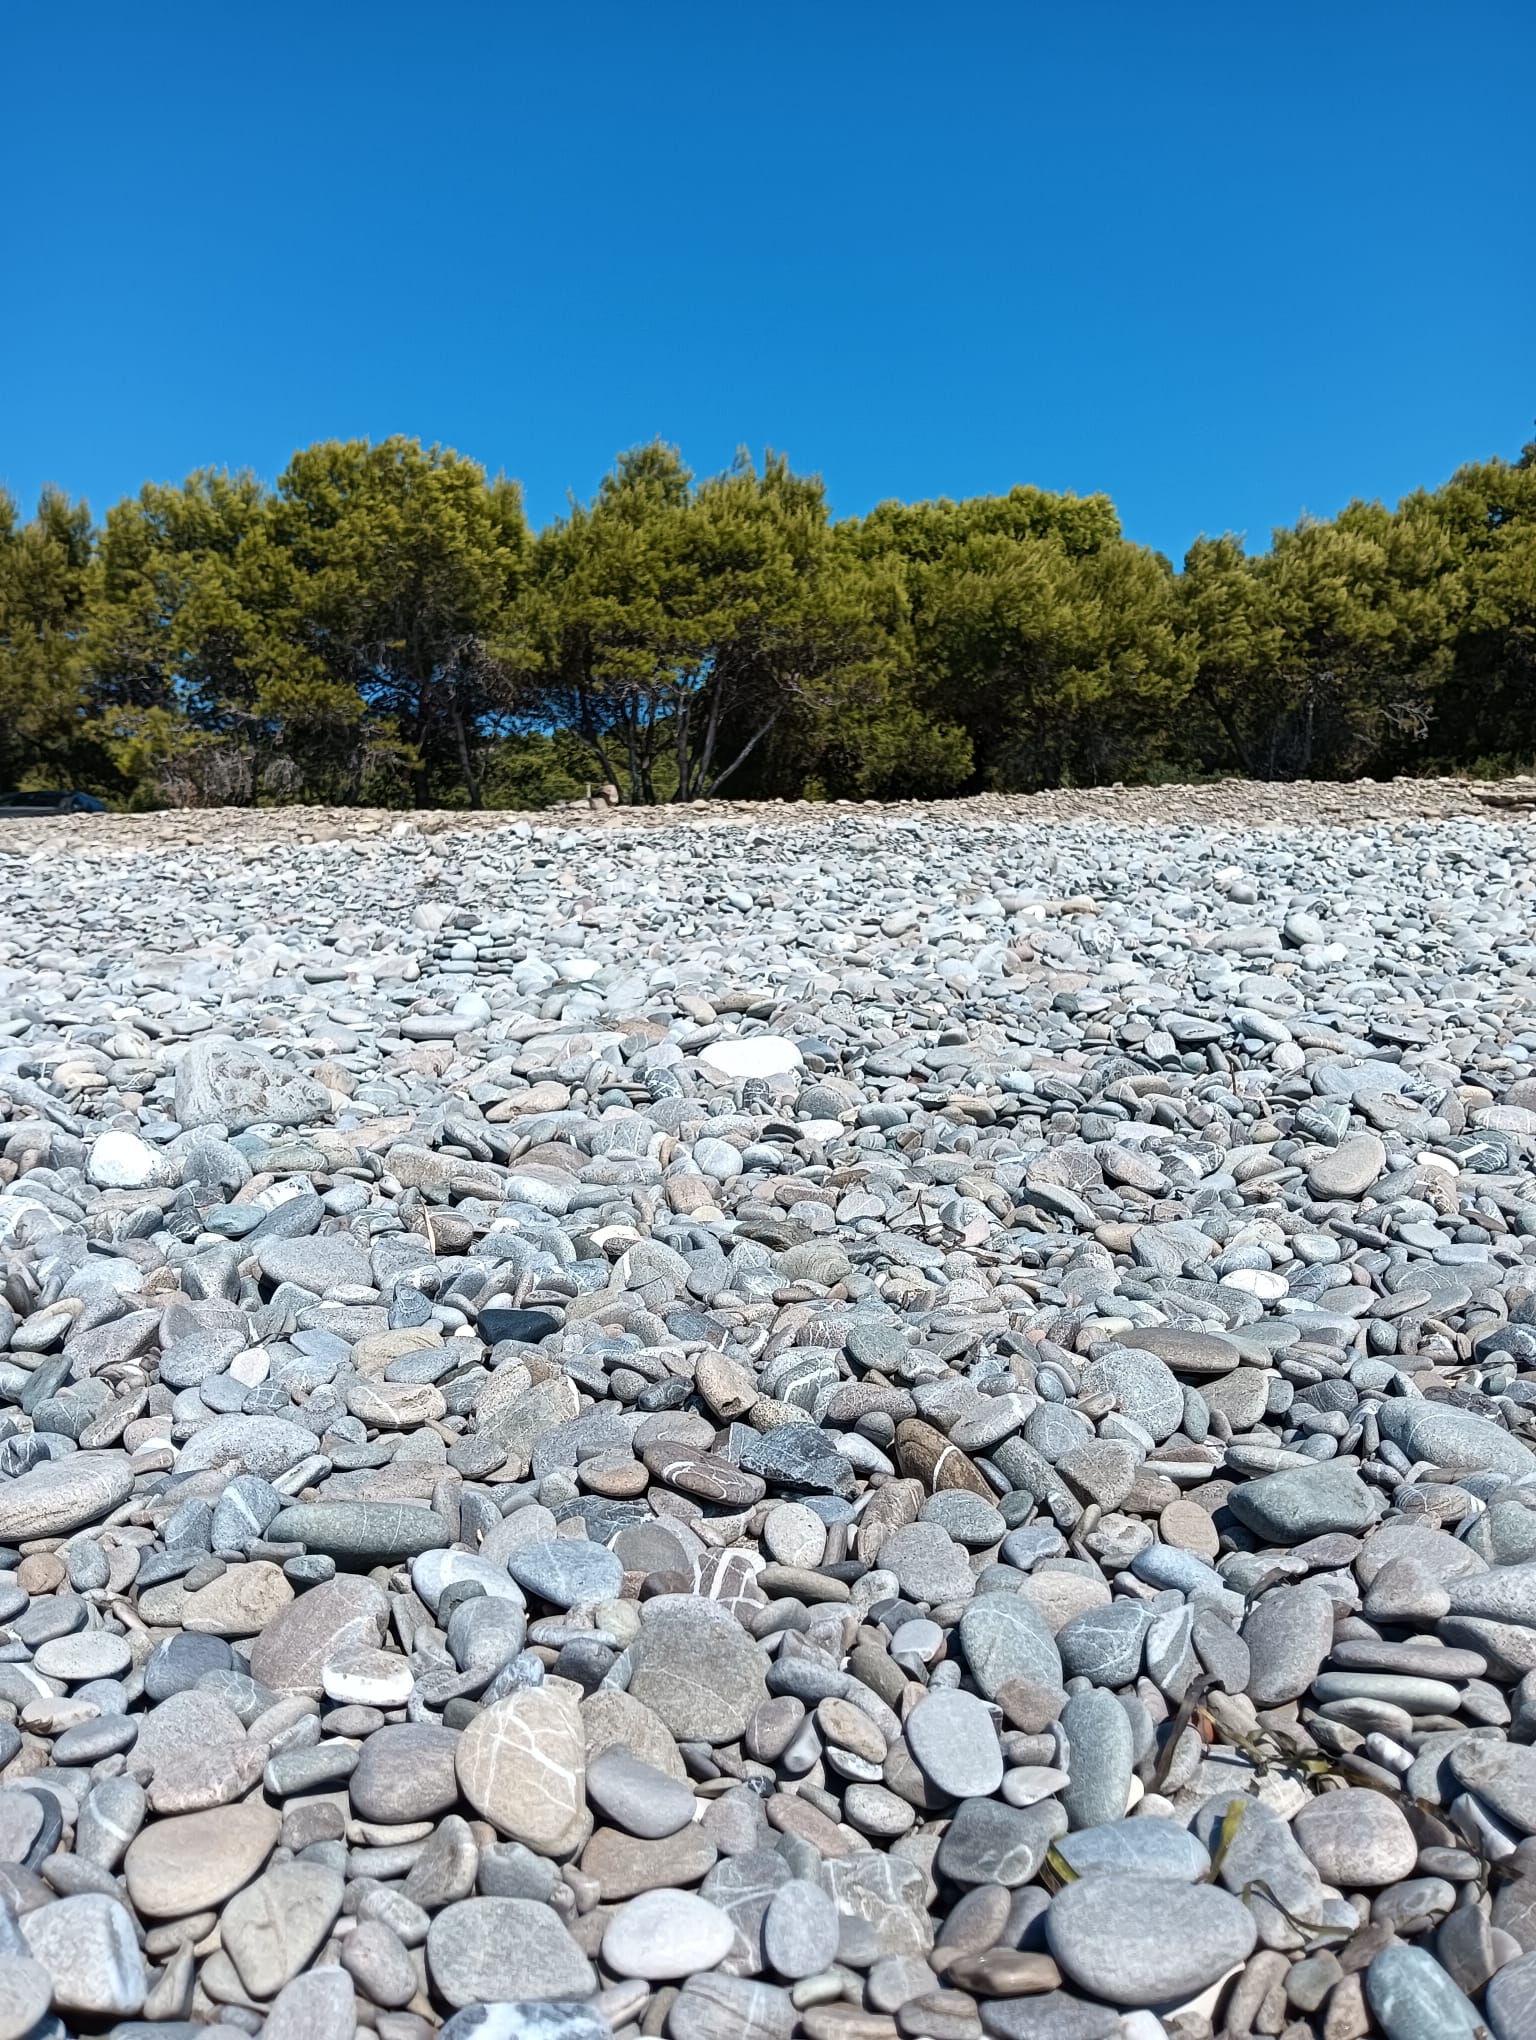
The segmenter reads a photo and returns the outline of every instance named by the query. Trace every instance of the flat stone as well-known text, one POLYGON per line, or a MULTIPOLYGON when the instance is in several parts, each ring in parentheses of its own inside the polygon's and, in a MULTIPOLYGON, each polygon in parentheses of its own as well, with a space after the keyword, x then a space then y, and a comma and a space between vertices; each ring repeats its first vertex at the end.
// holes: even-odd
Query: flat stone
POLYGON ((1015 1594, 985 1593, 977 1595, 962 1612, 958 1628, 961 1645, 976 1683, 986 1697, 995 1699, 1004 1685, 1019 1678, 1047 1688, 1060 1688, 1063 1682, 1061 1658, 1048 1623, 1032 1603, 1015 1594))
POLYGON ((1191 1883, 1205 1878, 1210 1868, 1210 1855, 1198 1838, 1177 1822, 1156 1816, 1140 1816, 1070 1833, 1055 1844, 1059 1854, 1079 1877, 1108 1871, 1177 1879, 1191 1883))
MULTIPOLYGON (((945 1879, 964 1886, 997 1885, 1013 1889, 1031 1883, 1038 1874, 1052 1844, 1067 1831, 1067 1815, 1055 1799, 1019 1809, 985 1797, 961 1800, 943 1837, 934 1861, 945 1879)), ((890 1952, 910 1952, 899 1947, 890 1952)))
POLYGON ((462 1582, 474 1583, 487 1595, 512 1601, 520 1608, 525 1605, 523 1593, 502 1564, 491 1562, 477 1554, 454 1549, 434 1549, 425 1552, 411 1562, 412 1585, 430 1611, 436 1613, 441 1595, 449 1586, 462 1582))
POLYGON ((262 2040, 353 2040, 356 2026, 353 1981, 340 1967, 325 1966, 293 1979, 274 2002, 262 2031, 262 2040))
POLYGON ((1406 1819, 1395 1803, 1377 1792, 1359 1789, 1330 1792, 1309 1800, 1297 1813, 1292 1822, 1293 1836, 1325 1881, 1347 1890, 1392 1884, 1411 1875, 1417 1859, 1418 1845, 1406 1819))
POLYGON ((1486 2020, 1497 2040, 1532 2040, 1536 2033, 1536 1956, 1525 1954, 1499 1969, 1487 1983, 1484 2005, 1486 2020))
POLYGON ((341 1908, 345 1882, 339 1872, 319 1863, 297 1861, 275 1866, 230 1898, 221 1918, 221 1940, 246 1990, 255 1998, 271 1998, 309 1965, 327 1938, 341 1908))
POLYGON ((418 1990, 416 1968, 404 1943, 380 1920, 363 1920, 348 1934, 341 1948, 341 1964, 353 1979, 361 1996, 376 2007, 397 2008, 407 2006, 418 1990))
POLYGON ((33 1653, 34 1668, 47 1677, 61 1679, 74 1684, 94 1679, 113 1678, 127 1670, 132 1661, 132 1650, 125 1636, 98 1628, 46 1641, 33 1653))
POLYGON ((1447 1762, 1458 1783, 1477 1795, 1502 1820, 1524 1835, 1536 1834, 1536 1748, 1491 1734, 1476 1734, 1452 1747, 1447 1762))
POLYGON ((183 1475, 219 1467, 233 1467, 272 1482, 313 1454, 317 1442, 314 1433, 287 1419, 274 1416, 221 1415, 200 1427, 181 1449, 177 1463, 177 1472, 183 1475))
POLYGON ((556 2001, 587 1998, 598 1982, 589 1961, 551 1908, 529 1899, 478 1897, 447 1906, 433 1918, 427 1938, 427 1960, 434 1985, 444 2000, 456 2008, 517 2000, 556 2001))
POLYGON ((1351 1136, 1313 1160, 1308 1169, 1308 1186, 1319 1199, 1359 1198, 1377 1182, 1386 1167, 1386 1146, 1376 1134, 1362 1133, 1351 1136))
POLYGON ((1120 1873, 1103 1873, 1082 1878, 1057 1892, 1044 1919, 1051 1954, 1068 1980, 1109 2003, 1138 2007, 1187 1998, 1207 1987, 1249 1955, 1257 1938, 1252 1914, 1235 1898, 1214 1886, 1120 1873))
POLYGON ((1256 1706, 1272 1707, 1297 1699, 1308 1691, 1333 1643, 1334 1602, 1319 1586, 1304 1584, 1274 1587, 1251 1604, 1243 1622, 1242 1637, 1250 1655, 1250 1676, 1246 1690, 1256 1706))
POLYGON ((0 1485, 0 1539, 13 1543, 42 1538, 64 1536, 99 1521, 130 1495, 135 1475, 127 1454, 78 1452, 61 1459, 46 1460, 0 1485))
POLYGON ((650 1890, 697 1885, 717 1861, 718 1851, 701 1826, 692 1825, 670 1836, 652 1840, 630 1836, 612 1828, 598 1828, 581 1854, 581 1872, 596 1881, 602 1903, 624 1900, 650 1890))
POLYGON ((180 1626, 189 1632, 224 1637, 258 1636, 271 1628, 294 1600, 294 1589, 280 1567, 265 1560, 233 1565, 209 1584, 189 1592, 181 1581, 168 1582, 142 1592, 138 1610, 143 1621, 158 1626, 180 1626))
POLYGON ((577 1846, 586 1828, 585 1737, 579 1702, 571 1692, 550 1687, 538 1687, 508 1696, 482 1708, 457 1740, 457 1778, 467 1801, 503 1835, 547 1855, 561 1857, 577 1846))
POLYGON ((799 2020, 790 1992, 764 1981, 709 1972, 689 1978, 673 2003, 667 2022, 671 2040, 790 2040, 799 2020))
POLYGON ((428 1508, 403 1504, 352 1502, 325 1502, 285 1506, 264 1531, 272 1541, 299 1543, 308 1551, 324 1553, 342 1564, 365 1568, 413 1557, 451 1543, 450 1527, 445 1519, 428 1508))
POLYGON ((1371 1526, 1376 1516, 1376 1503, 1371 1490, 1352 1468, 1321 1462, 1315 1467, 1288 1469, 1234 1487, 1227 1505, 1248 1529, 1269 1543, 1293 1545, 1330 1531, 1358 1532, 1371 1526))
POLYGON ((991 1712, 983 1700, 954 1689, 929 1693, 906 1719, 905 1734, 913 1758, 935 1789, 955 1799, 991 1795, 1002 1782, 1004 1764, 991 1712))
POLYGON ((1162 1442, 1181 1426, 1184 1410, 1183 1392, 1166 1362, 1154 1353, 1128 1346, 1107 1352, 1083 1370, 1082 1385, 1084 1395, 1111 1395, 1119 1409, 1150 1433, 1155 1441, 1162 1442))
POLYGON ((331 1099, 324 1087, 295 1072, 288 1072, 254 1045, 211 1034, 188 1044, 177 1062, 175 1080, 175 1115, 182 1128, 221 1123, 233 1134, 264 1122, 286 1125, 308 1125, 331 1117, 331 1099))
POLYGON ((526 1592, 561 1609, 593 1605, 618 1596, 623 1580, 623 1563, 609 1550, 588 1541, 569 1538, 554 1538, 519 1546, 508 1559, 508 1572, 526 1592))
POLYGON ((679 1891, 651 1891, 631 1900, 616 1911, 602 1936, 602 1959, 613 1974, 659 1981, 692 1975, 712 1969, 730 1952, 735 1940, 735 1928, 729 1916, 701 1896, 679 1891))
POLYGON ((1242 1353, 1237 1346, 1218 1335, 1174 1326, 1138 1327, 1124 1335, 1124 1346, 1159 1357, 1174 1372, 1198 1380, 1230 1374, 1242 1363, 1242 1353))
POLYGON ((317 1699, 322 1696, 324 1664, 339 1653, 352 1648, 376 1648, 381 1643, 389 1617, 389 1604, 382 1590, 370 1579, 341 1575, 312 1587, 276 1615, 254 1642, 250 1653, 251 1676, 275 1691, 306 1694, 317 1699))
POLYGON ((430 1820, 454 1807, 459 1789, 456 1761, 462 1738, 458 1733, 423 1721, 387 1725, 366 1738, 359 1761, 348 1779, 348 1792, 354 1812, 362 1819, 392 1825, 430 1820))
POLYGON ((763 1922, 763 1946, 769 1964, 779 1975, 793 1981, 825 1971, 836 1956, 839 1938, 838 1914, 833 1903, 819 1885, 794 1878, 774 1893, 763 1922))
POLYGON ((744 1733, 753 1710, 766 1696, 767 1654, 733 1619, 702 1603, 669 1597, 650 1603, 639 1634, 628 1650, 632 1668, 628 1692, 653 1711, 679 1741, 699 1741, 715 1744, 736 1742, 744 1733))
POLYGON ((1381 1433, 1412 1461, 1427 1460, 1449 1472, 1499 1472, 1518 1478, 1536 1468, 1536 1456, 1527 1445, 1499 1426, 1469 1410, 1418 1398, 1399 1398, 1382 1401, 1376 1413, 1381 1433))
POLYGON ((260 1248, 258 1257, 263 1274, 274 1284, 288 1282, 319 1293, 345 1285, 372 1286, 372 1273, 367 1255, 348 1234, 329 1233, 311 1237, 269 1241, 260 1248))
POLYGON ((141 1831, 128 1846, 124 1867, 129 1895, 139 1913, 155 1918, 176 1918, 220 1905, 257 1875, 277 1843, 282 1823, 276 1811, 263 1805, 248 1802, 158 1821, 141 1831))
POLYGON ((690 1786, 634 1756, 626 1747, 612 1745, 587 1762, 586 1789, 588 1800, 620 1828, 637 1837, 656 1839, 673 1834, 691 1824, 698 1805, 690 1786))
POLYGON ((8 1953, 0 1956, 0 2040, 21 2040, 48 2012, 53 1996, 53 1977, 42 1962, 8 1953))
POLYGON ((25 1914, 20 1925, 31 1955, 52 1979, 54 2007, 61 2012, 81 2012, 97 2017, 129 2017, 143 2008, 148 1980, 131 1913, 114 1897, 92 1892, 63 1898, 25 1914))

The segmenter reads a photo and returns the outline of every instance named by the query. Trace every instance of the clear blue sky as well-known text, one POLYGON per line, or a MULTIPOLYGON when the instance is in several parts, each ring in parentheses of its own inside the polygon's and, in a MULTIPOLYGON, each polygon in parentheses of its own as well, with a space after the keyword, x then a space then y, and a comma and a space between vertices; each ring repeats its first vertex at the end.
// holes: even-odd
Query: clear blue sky
POLYGON ((1129 534, 1177 556, 1198 532, 1233 528, 1261 546, 1273 524, 1442 479, 1462 460, 1518 451, 1536 413, 1536 154, 1530 145, 1536 6, 1418 0, 1190 0, 1019 0, 552 5, 264 0, 260 6, 10 0, 0 11, 0 158, 7 196, 0 246, 0 480, 28 503, 48 479, 104 507, 141 483, 217 463, 275 476, 293 447, 319 437, 407 433, 447 443, 521 479, 536 520, 591 492, 618 449, 659 434, 708 472, 746 443, 822 473, 840 515, 883 499, 1002 490, 1017 481, 1114 496, 1129 534))

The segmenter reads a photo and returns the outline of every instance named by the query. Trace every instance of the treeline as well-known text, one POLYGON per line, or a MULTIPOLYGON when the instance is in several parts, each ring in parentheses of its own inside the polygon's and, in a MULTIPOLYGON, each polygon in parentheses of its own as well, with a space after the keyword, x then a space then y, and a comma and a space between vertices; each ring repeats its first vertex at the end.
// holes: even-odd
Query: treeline
POLYGON ((880 506, 863 519, 831 520, 822 485, 775 456, 699 480, 660 442, 624 454, 591 502, 532 532, 516 485, 451 452, 399 438, 312 445, 268 488, 251 476, 207 469, 180 486, 150 485, 94 523, 86 506, 50 489, 29 521, 0 494, 0 785, 81 788, 128 807, 275 802, 535 806, 611 780, 632 803, 722 795, 890 798, 1228 774, 1284 778, 1511 767, 1536 758, 1536 451, 1462 468, 1444 487, 1283 529, 1255 556, 1231 536, 1197 541, 1180 569, 1124 537, 1111 501, 1016 488, 1005 496, 880 506))

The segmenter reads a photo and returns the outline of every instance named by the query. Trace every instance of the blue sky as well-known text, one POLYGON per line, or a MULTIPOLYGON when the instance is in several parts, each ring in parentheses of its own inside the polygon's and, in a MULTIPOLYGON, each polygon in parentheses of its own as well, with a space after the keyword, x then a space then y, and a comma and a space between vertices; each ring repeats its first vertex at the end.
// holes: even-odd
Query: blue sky
POLYGON ((989 492, 1020 482, 1113 495, 1130 536, 1178 556, 1199 531, 1241 530, 1259 547, 1274 524, 1442 479, 1463 460, 1517 452, 1536 413, 1536 169, 1528 131, 1536 7, 1296 0, 1286 8, 1141 0, 687 4, 549 6, 268 0, 258 8, 11 0, 0 15, 0 159, 8 195, 0 241, 0 481, 28 503, 49 479, 101 509, 142 482, 221 464, 275 476, 293 447, 319 437, 404 432, 445 442, 521 479, 535 520, 592 491, 618 449, 661 434, 708 472, 746 443, 823 474, 839 515, 898 497, 989 492))

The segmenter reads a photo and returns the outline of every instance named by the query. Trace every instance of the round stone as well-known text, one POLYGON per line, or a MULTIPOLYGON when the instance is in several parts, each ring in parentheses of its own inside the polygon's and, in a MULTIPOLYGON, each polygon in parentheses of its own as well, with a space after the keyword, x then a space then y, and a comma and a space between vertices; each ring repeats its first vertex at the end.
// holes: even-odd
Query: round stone
POLYGON ((833 1902, 817 1884, 796 1878, 780 1887, 772 1897, 762 1923, 763 1947, 770 1966, 781 1976, 794 1981, 822 1972, 836 1957, 839 1938, 839 1917, 833 1902))
POLYGON ((590 1802, 627 1834, 656 1840, 677 1832, 692 1823, 698 1804, 688 1785, 634 1756, 625 1746, 610 1746, 588 1760, 585 1789, 590 1802))
POLYGON ((1108 1873, 1084 1876, 1056 1892, 1044 1919, 1049 1949, 1068 1982, 1110 2004, 1143 2007, 1194 1996, 1247 1957, 1257 1940, 1253 1914, 1237 1899, 1213 1886, 1148 1876, 1108 1873))
POLYGON ((596 1987, 596 1978, 589 1961, 551 1908, 535 1901, 510 1897, 474 1897, 447 1906, 433 1918, 427 1937, 427 1959, 434 1985, 444 2000, 455 2007, 523 2000, 539 2002, 586 1998, 596 1987))
POLYGON ((453 1808, 458 1797, 457 1756, 462 1739, 459 1734, 424 1721, 385 1725, 367 1738, 346 1786, 354 1812, 362 1819, 392 1825, 430 1820, 453 1808))
POLYGON ((76 2012, 98 2017, 131 2017, 143 2008, 148 1980, 132 1917, 118 1899, 99 1892, 88 1892, 59 1899, 22 1915, 21 1930, 33 1958, 51 1977, 53 2005, 61 2012, 76 2012))
POLYGON ((558 1858, 570 1852, 580 1840, 586 1824, 585 1766, 586 1746, 580 1706, 573 1693, 550 1686, 515 1693, 483 1707, 457 1740, 457 1778, 466 1800, 503 1835, 543 1854, 558 1858))
POLYGON ((1003 1779, 1003 1758, 990 1708, 978 1697, 953 1689, 931 1692, 908 1716, 904 1733, 913 1758, 933 1788, 953 1798, 985 1797, 996 1791, 1003 1779))
POLYGON ((1319 1199, 1358 1199, 1377 1182, 1386 1165, 1386 1146, 1376 1134, 1361 1133, 1344 1140, 1334 1149, 1317 1157, 1308 1167, 1308 1185, 1319 1199))
POLYGON ((132 1651, 126 1636, 98 1628, 49 1640, 39 1646, 33 1657, 34 1668, 46 1677, 57 1678, 75 1684, 94 1679, 113 1678, 126 1671, 132 1662, 132 1651))
POLYGON ((53 1996, 52 1973, 40 1962, 20 1955, 0 1955, 0 2040, 21 2040, 48 2012, 53 1996))
POLYGON ((1364 1789, 1333 1791, 1309 1800, 1296 1814, 1291 1825, 1296 1840, 1325 1881, 1344 1889, 1371 1888, 1396 1882, 1412 1874, 1419 1848, 1408 1822, 1395 1803, 1380 1793, 1364 1789))
POLYGON ((157 1821, 140 1832, 128 1846, 124 1868, 129 1896, 139 1913, 155 1918, 177 1918, 220 1905, 256 1875, 276 1845, 282 1824, 275 1809, 248 1802, 157 1821))
POLYGON ((602 1961, 614 1975, 660 1981, 692 1975, 712 1969, 731 1951, 737 1933, 729 1915, 702 1897, 687 1892, 658 1890, 644 1893, 619 1907, 605 1929, 602 1942, 602 1961))

